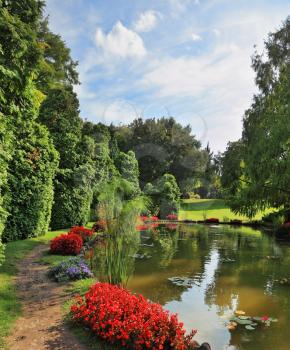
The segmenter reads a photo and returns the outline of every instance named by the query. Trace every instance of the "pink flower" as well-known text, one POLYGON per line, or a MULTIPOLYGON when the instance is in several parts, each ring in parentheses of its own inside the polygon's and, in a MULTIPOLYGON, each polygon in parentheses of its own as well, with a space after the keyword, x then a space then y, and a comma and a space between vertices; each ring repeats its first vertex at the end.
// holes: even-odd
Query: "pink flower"
POLYGON ((261 317, 262 322, 263 321, 265 321, 269 320, 269 317, 268 316, 265 316, 261 317))

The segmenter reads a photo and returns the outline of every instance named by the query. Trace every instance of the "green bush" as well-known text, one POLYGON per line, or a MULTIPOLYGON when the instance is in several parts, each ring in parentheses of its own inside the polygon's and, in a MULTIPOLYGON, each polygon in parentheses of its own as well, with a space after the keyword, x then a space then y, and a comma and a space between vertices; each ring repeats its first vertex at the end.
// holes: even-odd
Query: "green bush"
POLYGON ((150 197, 151 201, 151 205, 150 209, 153 214, 157 214, 161 218, 165 218, 169 214, 177 214, 179 209, 180 203, 180 198, 181 194, 177 183, 175 177, 171 174, 165 174, 153 185, 149 182, 144 188, 144 193, 150 197))
POLYGON ((14 149, 13 156, 9 163, 8 176, 8 184, 10 192, 10 198, 8 204, 8 208, 9 214, 3 236, 3 241, 9 241, 42 235, 47 232, 49 225, 53 200, 53 180, 58 163, 58 155, 56 151, 45 127, 35 122, 30 123, 29 120, 15 131, 15 140, 13 144, 14 149))

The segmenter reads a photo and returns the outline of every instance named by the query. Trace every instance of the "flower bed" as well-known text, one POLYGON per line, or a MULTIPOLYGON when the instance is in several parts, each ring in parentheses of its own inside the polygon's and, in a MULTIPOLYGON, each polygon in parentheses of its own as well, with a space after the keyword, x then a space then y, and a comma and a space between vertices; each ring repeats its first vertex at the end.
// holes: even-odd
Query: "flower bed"
POLYGON ((60 234, 62 235, 55 237, 52 241, 51 239, 50 248, 50 252, 54 254, 67 255, 78 255, 80 252, 83 246, 83 240, 81 236, 73 233, 71 234, 60 234))
POLYGON ((73 226, 68 233, 69 235, 71 234, 75 234, 81 236, 81 237, 84 243, 85 242, 89 241, 92 237, 94 232, 93 231, 93 230, 88 229, 82 226, 73 226))
POLYGON ((219 219, 217 218, 209 218, 205 220, 205 223, 214 223, 218 224, 219 223, 219 219))
POLYGON ((71 312, 73 320, 89 328, 99 337, 113 344, 122 346, 122 348, 139 350, 146 349, 158 350, 156 349, 179 350, 193 349, 196 343, 192 339, 196 331, 192 331, 187 337, 183 328, 183 324, 179 322, 176 315, 170 315, 168 311, 163 310, 162 306, 158 304, 150 302, 141 295, 136 295, 132 294, 126 289, 106 283, 95 283, 86 294, 84 298, 79 297, 71 308, 71 312))
POLYGON ((67 260, 62 262, 56 266, 53 267, 49 272, 49 276, 55 279, 57 282, 74 280, 78 280, 92 277, 93 275, 86 263, 81 259, 79 258, 71 258, 67 260))
POLYGON ((178 220, 178 216, 175 214, 170 214, 166 216, 166 219, 169 220, 178 220))

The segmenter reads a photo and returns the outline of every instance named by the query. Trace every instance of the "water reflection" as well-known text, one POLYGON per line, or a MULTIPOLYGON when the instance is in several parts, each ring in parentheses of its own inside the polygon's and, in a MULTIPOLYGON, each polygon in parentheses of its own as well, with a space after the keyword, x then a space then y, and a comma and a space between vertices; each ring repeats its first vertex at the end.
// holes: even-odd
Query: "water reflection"
POLYGON ((162 226, 153 230, 125 238, 120 241, 107 241, 105 247, 100 247, 93 262, 99 279, 125 285, 133 291, 141 293, 151 300, 159 302, 172 312, 177 312, 188 330, 198 328, 197 341, 210 341, 214 349, 243 349, 247 350, 266 349, 284 350, 290 348, 288 344, 288 327, 290 320, 290 298, 289 287, 278 285, 274 280, 290 276, 290 247, 277 244, 273 238, 260 231, 249 228, 218 227, 181 225, 177 226, 162 226), (249 331, 241 327, 235 331, 227 330, 223 316, 237 309, 244 310, 247 315, 254 316, 268 315, 279 319, 278 323, 271 325, 270 329, 249 331), (190 277, 193 285, 181 287, 175 285, 167 279, 176 276, 190 277), (136 254, 140 256, 151 256, 151 258, 137 259, 136 254))

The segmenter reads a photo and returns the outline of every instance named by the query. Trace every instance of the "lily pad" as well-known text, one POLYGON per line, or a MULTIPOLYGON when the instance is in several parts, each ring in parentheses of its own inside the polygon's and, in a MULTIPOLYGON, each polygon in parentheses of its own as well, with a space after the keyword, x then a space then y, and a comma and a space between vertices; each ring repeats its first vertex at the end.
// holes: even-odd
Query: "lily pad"
POLYGON ((251 319, 249 318, 251 317, 242 315, 237 317, 239 317, 239 319, 244 320, 251 319))
POLYGON ((251 325, 252 323, 252 321, 250 320, 245 320, 237 319, 237 321, 236 322, 242 325, 251 325))
POLYGON ((177 286, 184 287, 188 287, 192 286, 195 282, 196 281, 192 278, 188 277, 171 277, 167 279, 172 283, 177 286))
POLYGON ((245 328, 248 330, 255 330, 255 328, 254 327, 250 325, 246 325, 245 328))

